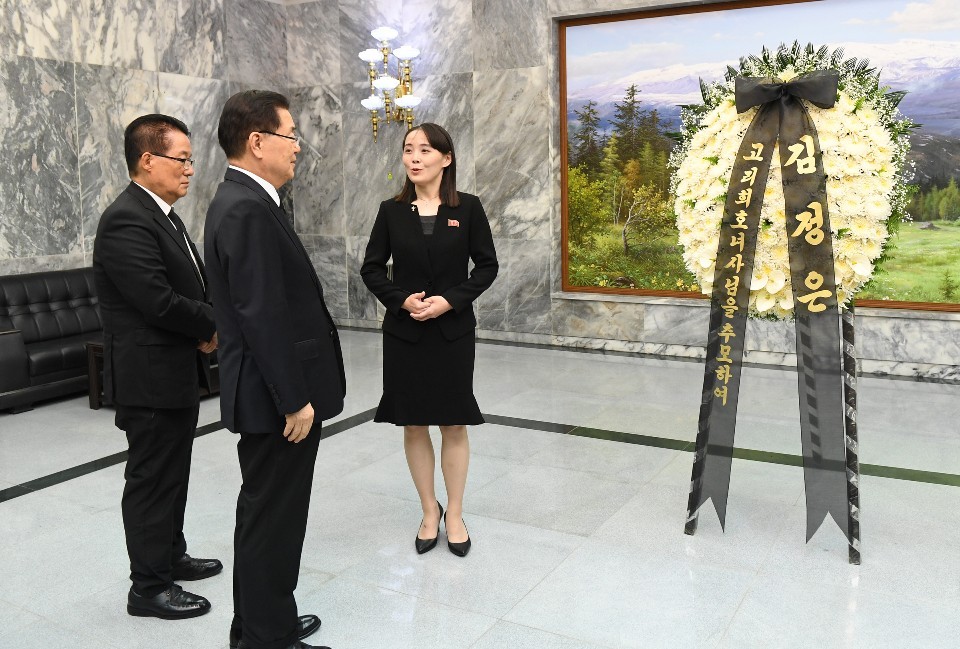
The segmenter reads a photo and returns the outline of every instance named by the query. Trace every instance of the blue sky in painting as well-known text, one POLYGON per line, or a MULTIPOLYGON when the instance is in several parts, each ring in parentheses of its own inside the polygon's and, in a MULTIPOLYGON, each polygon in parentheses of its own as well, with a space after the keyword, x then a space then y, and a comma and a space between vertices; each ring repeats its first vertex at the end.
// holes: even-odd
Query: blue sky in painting
POLYGON ((881 81, 892 88, 910 92, 901 109, 936 132, 960 136, 960 9, 957 0, 819 0, 790 4, 575 26, 566 28, 567 95, 571 112, 588 100, 596 101, 605 119, 628 85, 635 83, 641 90, 641 98, 647 106, 658 108, 667 118, 676 118, 677 105, 699 101, 698 80, 720 79, 727 64, 735 65, 740 57, 796 40, 843 48, 847 57, 868 58, 881 72, 881 81))

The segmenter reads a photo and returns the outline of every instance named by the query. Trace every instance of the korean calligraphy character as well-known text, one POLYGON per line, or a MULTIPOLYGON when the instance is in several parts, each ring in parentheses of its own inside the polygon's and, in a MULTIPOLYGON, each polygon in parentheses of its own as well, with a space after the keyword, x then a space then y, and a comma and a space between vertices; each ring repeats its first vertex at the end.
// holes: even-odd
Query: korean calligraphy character
POLYGON ((813 292, 797 297, 798 301, 807 305, 807 309, 813 313, 818 313, 823 311, 828 307, 824 304, 815 301, 819 299, 827 299, 832 295, 831 291, 825 289, 819 290, 824 281, 823 276, 815 271, 810 271, 804 281, 805 286, 813 292))
POLYGON ((764 159, 761 155, 764 147, 762 143, 752 143, 751 146, 752 151, 749 155, 743 156, 743 160, 752 161, 761 161, 764 159))
POLYGON ((814 155, 814 145, 813 138, 809 135, 805 135, 800 137, 800 142, 789 146, 790 156, 783 166, 786 167, 796 163, 797 167, 797 173, 802 175, 814 173, 816 169, 816 161, 814 155))

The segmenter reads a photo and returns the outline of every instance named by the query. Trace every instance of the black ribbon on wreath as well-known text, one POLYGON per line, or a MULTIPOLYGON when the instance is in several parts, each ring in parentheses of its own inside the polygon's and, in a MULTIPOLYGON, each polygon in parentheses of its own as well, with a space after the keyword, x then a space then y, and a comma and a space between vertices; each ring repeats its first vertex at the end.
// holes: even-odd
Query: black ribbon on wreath
POLYGON ((825 176, 816 128, 801 99, 823 108, 833 108, 837 97, 838 73, 824 69, 785 82, 770 78, 736 78, 736 106, 739 113, 760 106, 741 143, 731 175, 720 233, 713 288, 703 388, 687 516, 687 533, 694 531, 698 508, 712 498, 722 527, 725 523, 751 281, 765 187, 775 145, 779 142, 796 329, 802 447, 807 513, 807 541, 830 514, 850 541, 848 514, 840 324, 825 176))

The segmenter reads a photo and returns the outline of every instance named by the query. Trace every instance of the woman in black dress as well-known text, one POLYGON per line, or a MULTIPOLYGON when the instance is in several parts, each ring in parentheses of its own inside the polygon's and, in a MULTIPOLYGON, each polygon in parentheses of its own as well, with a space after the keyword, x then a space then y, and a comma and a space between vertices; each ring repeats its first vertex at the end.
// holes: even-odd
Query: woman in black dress
POLYGON ((402 157, 407 176, 400 194, 381 203, 360 272, 367 287, 386 308, 383 324, 383 394, 374 421, 403 425, 405 455, 424 513, 414 546, 421 555, 436 546, 441 518, 445 523, 448 545, 452 553, 465 557, 471 545, 462 515, 463 497, 469 461, 469 446, 466 426, 484 423, 473 392, 476 323, 472 303, 497 276, 498 264, 489 223, 478 197, 456 191, 456 159, 450 135, 437 124, 423 123, 405 134, 402 157), (441 466, 448 498, 446 516, 434 491, 435 453, 427 427, 438 425, 442 435, 441 466), (388 275, 387 262, 393 256, 392 280, 388 275), (468 261, 475 265, 468 275, 468 261))

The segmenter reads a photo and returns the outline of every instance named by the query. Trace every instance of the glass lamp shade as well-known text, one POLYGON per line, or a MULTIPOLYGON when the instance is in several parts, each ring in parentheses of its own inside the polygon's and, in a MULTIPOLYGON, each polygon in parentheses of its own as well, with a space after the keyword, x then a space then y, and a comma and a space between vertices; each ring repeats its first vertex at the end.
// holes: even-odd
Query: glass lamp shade
POLYGON ((390 91, 396 88, 400 83, 399 79, 386 75, 380 75, 377 79, 373 81, 373 86, 378 89, 384 91, 390 91))
POLYGON ((393 54, 399 59, 403 61, 409 61, 419 56, 420 52, 418 49, 408 45, 404 45, 393 50, 393 54))
POLYGON ((398 36, 397 30, 389 27, 380 27, 371 31, 372 36, 379 41, 390 41, 398 36))
POLYGON ((396 105, 402 108, 414 108, 420 104, 422 100, 421 98, 413 95, 405 95, 400 97, 395 100, 396 105))
POLYGON ((382 98, 376 95, 372 95, 360 101, 363 107, 369 110, 378 110, 384 107, 384 102, 382 98))
POLYGON ((381 59, 381 55, 380 51, 376 49, 371 48, 360 52, 358 56, 364 61, 369 63, 373 63, 377 62, 381 59))

